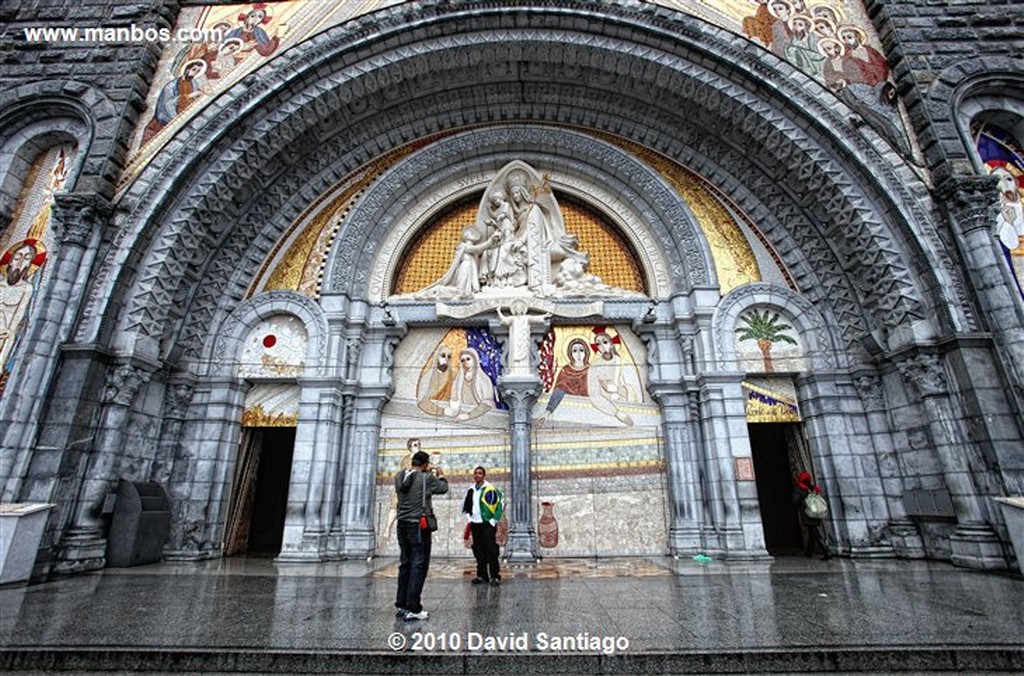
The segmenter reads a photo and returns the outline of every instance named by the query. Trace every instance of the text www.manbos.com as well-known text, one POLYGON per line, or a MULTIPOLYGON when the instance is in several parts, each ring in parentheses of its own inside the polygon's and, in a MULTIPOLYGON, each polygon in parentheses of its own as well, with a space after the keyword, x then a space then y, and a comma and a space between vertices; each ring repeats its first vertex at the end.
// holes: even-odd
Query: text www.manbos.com
POLYGON ((27 27, 22 30, 26 42, 70 43, 79 42, 192 42, 200 41, 217 42, 224 40, 224 32, 220 29, 210 29, 191 27, 180 28, 173 31, 169 28, 141 27, 133 24, 129 26, 109 27, 27 27))

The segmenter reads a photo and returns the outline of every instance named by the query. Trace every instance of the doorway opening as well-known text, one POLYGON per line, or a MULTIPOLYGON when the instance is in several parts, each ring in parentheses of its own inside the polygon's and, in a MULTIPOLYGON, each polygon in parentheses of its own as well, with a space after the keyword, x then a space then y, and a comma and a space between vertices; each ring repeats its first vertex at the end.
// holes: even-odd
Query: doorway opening
POLYGON ((793 501, 794 478, 800 470, 793 459, 800 456, 800 449, 795 447, 803 436, 799 423, 758 423, 747 425, 752 452, 760 510, 767 552, 774 556, 800 555, 804 546, 797 508, 793 501))
POLYGON ((243 430, 228 516, 224 550, 224 556, 244 554, 263 556, 275 556, 281 552, 295 438, 295 427, 250 427, 243 430))

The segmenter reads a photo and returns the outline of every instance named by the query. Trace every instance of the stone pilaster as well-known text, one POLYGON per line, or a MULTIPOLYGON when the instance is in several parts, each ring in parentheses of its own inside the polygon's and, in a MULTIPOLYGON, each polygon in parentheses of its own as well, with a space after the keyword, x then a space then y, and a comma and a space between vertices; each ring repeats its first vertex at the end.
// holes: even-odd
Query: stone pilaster
POLYGON ((323 560, 327 555, 327 541, 340 495, 335 479, 338 475, 341 461, 342 413, 343 400, 340 381, 330 378, 319 379, 302 378, 299 383, 300 395, 299 416, 292 464, 293 468, 281 551, 276 560, 280 562, 323 560))
MULTIPOLYGON (((55 195, 51 225, 57 236, 57 244, 49 257, 49 280, 35 301, 38 307, 0 401, 0 477, 0 501, 13 502, 18 500, 35 444, 41 434, 39 428, 51 381, 58 367, 60 347, 70 336, 86 287, 81 281, 84 271, 91 267, 99 247, 102 230, 109 221, 113 208, 108 201, 98 196, 72 193, 55 195)), ((73 439, 69 421, 63 420, 57 423, 65 427, 64 439, 73 439)), ((72 418, 77 406, 65 409, 72 418)), ((61 444, 51 437, 48 445, 57 446, 61 444)))
POLYGON ((164 560, 200 560, 214 557, 221 551, 227 528, 228 508, 232 491, 238 489, 234 484, 234 473, 240 458, 242 430, 240 426, 248 384, 232 376, 200 380, 195 383, 177 447, 168 488, 173 516, 170 542, 164 552, 164 560))
POLYGON ((538 546, 536 530, 534 526, 531 475, 531 412, 540 390, 539 378, 522 377, 518 378, 500 378, 498 384, 501 398, 509 407, 511 450, 511 463, 508 543, 505 549, 508 562, 534 562, 537 558, 538 546))
POLYGON ((373 554, 375 543, 372 510, 379 443, 381 410, 390 395, 390 388, 363 388, 354 396, 348 398, 346 415, 351 415, 350 430, 344 435, 345 445, 341 454, 343 464, 341 468, 342 482, 339 554, 344 558, 365 558, 373 554))
POLYGON ((132 404, 141 387, 151 379, 152 370, 132 363, 121 363, 108 371, 102 397, 103 408, 94 447, 89 454, 85 475, 82 479, 71 525, 61 542, 55 571, 65 573, 103 567, 106 542, 102 512, 105 497, 116 487, 125 431, 132 404))
POLYGON ((872 373, 862 373, 854 376, 854 385, 864 407, 882 488, 889 514, 889 534, 893 552, 903 558, 924 558, 926 553, 922 537, 917 526, 907 515, 903 503, 903 492, 904 488, 899 458, 893 446, 884 392, 880 378, 872 373))
POLYGON ((740 487, 735 476, 735 457, 751 457, 745 410, 745 401, 741 386, 742 374, 725 372, 699 376, 701 400, 701 421, 704 445, 702 451, 707 472, 708 501, 712 508, 712 523, 705 530, 705 540, 708 552, 734 559, 755 559, 768 557, 754 482, 744 482, 740 487))
POLYGON ((675 556, 699 553, 704 550, 701 534, 701 526, 704 521, 703 490, 700 482, 699 449, 694 433, 698 426, 691 416, 690 399, 682 383, 650 382, 648 389, 653 398, 660 404, 663 422, 665 457, 668 479, 670 516, 669 535, 669 551, 675 556))
POLYGON ((194 389, 194 377, 186 374, 178 374, 170 379, 165 388, 163 420, 159 444, 160 448, 153 472, 153 479, 166 486, 170 481, 173 471, 183 424, 187 416, 194 389))
POLYGON ((930 440, 942 469, 944 480, 952 500, 958 524, 950 540, 953 563, 967 567, 987 569, 1007 567, 1000 540, 988 523, 987 509, 972 480, 968 459, 967 443, 949 398, 947 376, 943 359, 937 354, 919 353, 907 357, 897 362, 897 367, 921 401, 926 416, 930 440))

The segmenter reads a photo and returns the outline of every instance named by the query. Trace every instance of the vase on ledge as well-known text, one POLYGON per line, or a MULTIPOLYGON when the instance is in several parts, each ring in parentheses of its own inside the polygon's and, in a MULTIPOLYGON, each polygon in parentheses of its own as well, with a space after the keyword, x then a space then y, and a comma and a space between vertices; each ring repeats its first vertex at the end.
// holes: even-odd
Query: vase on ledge
POLYGON ((538 543, 540 547, 549 549, 557 547, 559 539, 559 526, 553 512, 554 502, 545 501, 541 503, 541 513, 538 524, 538 543))

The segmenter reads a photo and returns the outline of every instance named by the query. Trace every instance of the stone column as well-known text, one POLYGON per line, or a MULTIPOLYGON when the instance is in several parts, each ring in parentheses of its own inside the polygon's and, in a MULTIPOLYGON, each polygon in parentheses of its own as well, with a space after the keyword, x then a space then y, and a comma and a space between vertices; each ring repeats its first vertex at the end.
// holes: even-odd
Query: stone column
MULTIPOLYGON (((51 226, 56 233, 57 245, 49 256, 49 279, 41 296, 36 300, 37 312, 25 321, 32 320, 18 354, 15 366, 0 403, 0 502, 17 502, 32 457, 52 377, 58 367, 60 345, 68 340, 88 285, 80 281, 94 261, 103 229, 113 210, 112 205, 100 196, 81 194, 57 194, 55 198, 51 226)), ((68 427, 63 431, 64 443, 74 439, 71 423, 67 422, 68 427)), ((62 446, 55 437, 47 442, 52 447, 62 446)), ((71 407, 67 413, 72 418, 76 407, 71 407)))
POLYGON ((703 507, 703 492, 700 481, 697 446, 691 430, 697 425, 691 417, 689 396, 682 383, 652 382, 648 386, 649 393, 661 405, 666 466, 668 477, 670 515, 669 536, 669 551, 675 556, 697 553, 704 549, 701 536, 701 526, 704 520, 703 507))
POLYGON ((280 555, 275 560, 279 562, 322 560, 326 557, 327 541, 338 496, 334 482, 340 464, 342 409, 341 383, 336 378, 302 378, 300 382, 301 393, 288 499, 288 506, 280 555))
POLYGON ((739 485, 735 477, 735 457, 751 457, 743 391, 741 385, 743 374, 720 372, 700 376, 702 425, 704 429, 704 444, 703 453, 707 461, 708 480, 713 508, 717 512, 713 532, 706 532, 707 551, 735 559, 754 559, 767 558, 755 482, 743 482, 739 485))
MULTIPOLYGON (((951 225, 961 241, 964 259, 969 269, 969 276, 986 319, 1002 363, 1011 375, 1010 381, 1024 384, 1024 306, 1012 281, 1012 274, 1002 256, 996 240, 995 228, 1000 203, 996 178, 989 176, 968 176, 946 179, 935 190, 945 208, 951 225)), ((1017 410, 1023 410, 1024 406, 1018 395, 1017 410)), ((1010 387, 1008 396, 1014 396, 1014 388, 1010 387)))
POLYGON ((541 389, 539 379, 535 377, 519 377, 515 378, 500 378, 498 384, 501 398, 509 407, 511 451, 511 463, 509 517, 509 533, 506 548, 506 556, 509 562, 533 562, 537 560, 538 543, 536 530, 534 526, 531 475, 531 412, 541 389))
POLYGON ((342 450, 343 467, 341 468, 342 482, 340 537, 340 553, 343 558, 366 558, 373 554, 375 543, 373 519, 373 503, 380 432, 381 411, 391 394, 390 387, 362 388, 351 400, 351 428, 346 436, 348 446, 342 450))
POLYGON ((854 384, 863 404, 883 492, 889 515, 889 533, 893 551, 901 558, 925 558, 926 554, 923 541, 917 525, 907 516, 903 501, 904 488, 900 460, 889 431, 891 427, 881 379, 873 373, 862 373, 854 376, 854 384))
POLYGON ((926 415, 928 431, 955 509, 958 523, 950 540, 953 563, 961 566, 986 569, 1007 567, 1000 541, 989 523, 987 508, 972 480, 966 439, 954 414, 947 388, 947 378, 942 358, 938 355, 919 353, 897 362, 897 367, 919 397, 926 415))
POLYGON ((149 381, 152 372, 126 362, 108 371, 102 401, 103 407, 95 441, 79 491, 71 526, 60 543, 56 572, 65 573, 77 572, 104 567, 106 542, 102 512, 104 499, 116 486, 124 435, 134 399, 142 386, 149 381))

